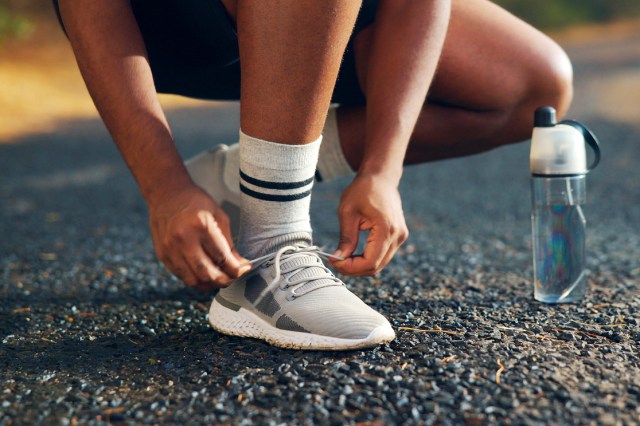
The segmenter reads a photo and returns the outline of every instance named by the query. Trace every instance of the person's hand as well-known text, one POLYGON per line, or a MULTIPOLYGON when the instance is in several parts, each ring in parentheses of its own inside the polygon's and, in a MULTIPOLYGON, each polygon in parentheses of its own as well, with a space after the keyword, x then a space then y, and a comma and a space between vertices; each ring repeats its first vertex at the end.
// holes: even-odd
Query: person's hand
POLYGON ((226 286, 233 280, 249 270, 248 261, 239 255, 233 247, 228 218, 221 208, 203 191, 194 184, 165 193, 161 199, 149 204, 150 226, 153 240, 158 257, 165 266, 188 286, 201 290, 207 290, 226 286))
POLYGON ((380 175, 357 176, 350 186, 346 188, 342 195, 338 211, 340 224, 340 240, 338 250, 333 254, 346 258, 342 261, 335 260, 331 263, 338 272, 351 276, 375 275, 391 260, 401 244, 408 238, 408 231, 403 214, 400 195, 396 186, 380 175), (368 231, 368 238, 362 255, 353 255, 357 246, 360 231, 368 231))

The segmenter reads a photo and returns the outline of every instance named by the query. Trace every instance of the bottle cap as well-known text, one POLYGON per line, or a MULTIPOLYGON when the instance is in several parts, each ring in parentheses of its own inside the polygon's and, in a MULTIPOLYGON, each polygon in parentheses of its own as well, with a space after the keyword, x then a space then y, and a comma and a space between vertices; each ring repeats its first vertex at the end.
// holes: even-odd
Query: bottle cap
POLYGON ((556 110, 552 107, 546 106, 548 107, 543 107, 539 108, 535 111, 534 118, 534 127, 552 127, 557 124, 556 117, 556 110))
POLYGON ((587 164, 587 159, 584 134, 575 122, 556 123, 556 110, 551 107, 542 107, 535 111, 535 124, 531 141, 530 162, 530 170, 533 175, 560 176, 567 176, 585 174, 589 171, 587 164))

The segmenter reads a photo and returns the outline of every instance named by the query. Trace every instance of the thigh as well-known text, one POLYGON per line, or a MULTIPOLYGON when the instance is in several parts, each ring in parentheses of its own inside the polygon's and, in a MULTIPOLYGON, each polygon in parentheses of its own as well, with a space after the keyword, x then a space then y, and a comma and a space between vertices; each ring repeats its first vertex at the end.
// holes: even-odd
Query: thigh
POLYGON ((352 105, 350 106, 363 105, 366 103, 366 96, 358 78, 355 41, 359 38, 359 34, 368 29, 374 23, 378 8, 379 0, 363 0, 361 8, 357 18, 353 32, 346 49, 332 97, 332 102, 338 103, 342 105, 352 105))
POLYGON ((496 110, 515 103, 536 91, 543 91, 555 83, 559 76, 571 77, 571 65, 563 50, 551 39, 539 31, 488 0, 454 0, 450 25, 439 65, 428 99, 446 104, 480 110, 496 110))
MULTIPOLYGON (((442 53, 428 96, 430 102, 479 111, 499 110, 514 104, 536 90, 546 90, 551 84, 551 80, 557 81, 559 75, 571 76, 571 65, 561 48, 547 36, 488 0, 453 0, 450 23, 442 53)), ((372 28, 368 28, 361 32, 355 42, 355 54, 359 79, 366 75, 366 67, 372 28)))

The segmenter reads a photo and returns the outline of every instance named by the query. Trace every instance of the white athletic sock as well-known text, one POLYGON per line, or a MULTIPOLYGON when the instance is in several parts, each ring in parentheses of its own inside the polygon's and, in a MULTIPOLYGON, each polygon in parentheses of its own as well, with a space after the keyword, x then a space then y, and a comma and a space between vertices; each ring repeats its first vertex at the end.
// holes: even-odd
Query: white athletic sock
POLYGON ((318 181, 327 182, 336 179, 340 177, 354 174, 354 172, 344 156, 341 145, 340 140, 337 122, 336 109, 330 107, 323 131, 323 138, 318 161, 316 177, 318 181))
POLYGON ((223 177, 224 182, 227 188, 235 192, 239 191, 239 173, 238 173, 240 161, 239 158, 239 144, 235 143, 230 145, 226 152, 226 160, 224 164, 223 177))
POLYGON ((279 248, 283 245, 302 241, 311 243, 310 206, 311 191, 322 137, 308 144, 302 145, 287 145, 261 140, 247 135, 240 131, 240 179, 241 203, 239 248, 242 255, 250 259, 270 252, 279 248))

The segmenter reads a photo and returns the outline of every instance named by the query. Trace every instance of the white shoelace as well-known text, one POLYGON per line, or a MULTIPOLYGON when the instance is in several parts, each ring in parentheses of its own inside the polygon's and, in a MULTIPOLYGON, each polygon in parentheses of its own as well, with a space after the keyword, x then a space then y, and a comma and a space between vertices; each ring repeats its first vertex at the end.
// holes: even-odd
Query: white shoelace
POLYGON ((291 288, 291 294, 292 298, 299 297, 309 292, 326 286, 343 285, 342 281, 335 277, 327 267, 323 264, 322 259, 332 259, 344 260, 344 258, 327 253, 323 251, 318 247, 313 245, 297 244, 283 247, 273 253, 259 257, 250 261, 254 269, 263 266, 269 266, 274 265, 275 269, 275 275, 270 285, 272 285, 280 280, 282 272, 282 265, 299 258, 302 262, 286 272, 291 278, 307 268, 320 268, 324 270, 324 274, 320 276, 304 276, 295 280, 291 281, 287 277, 283 281, 285 284, 282 289, 291 288), (307 288, 299 293, 297 291, 310 282, 328 280, 329 282, 314 286, 307 286, 307 288))

